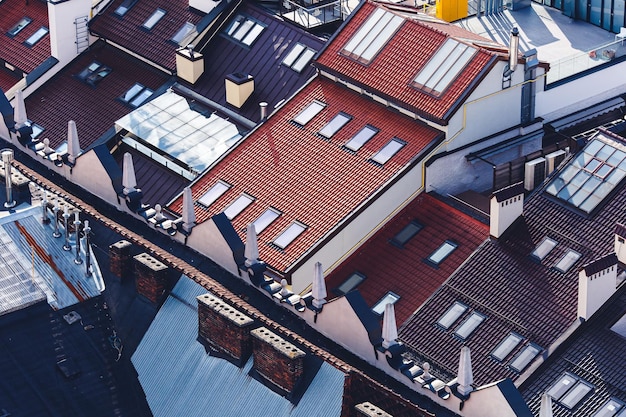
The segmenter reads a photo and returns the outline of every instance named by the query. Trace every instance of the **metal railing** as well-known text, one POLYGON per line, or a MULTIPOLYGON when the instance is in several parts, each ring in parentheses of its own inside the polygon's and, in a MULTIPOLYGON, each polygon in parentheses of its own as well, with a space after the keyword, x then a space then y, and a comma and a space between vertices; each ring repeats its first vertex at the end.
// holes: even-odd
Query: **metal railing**
POLYGON ((297 1, 287 0, 282 0, 280 4, 280 13, 282 17, 291 21, 305 28, 313 28, 341 20, 350 13, 348 2, 344 0, 314 2, 298 0, 297 1))
POLYGON ((609 62, 626 55, 626 44, 619 40, 596 47, 588 51, 583 51, 562 59, 551 64, 550 69, 547 74, 547 84, 553 83, 560 80, 570 77, 588 70, 595 67, 609 63, 609 62))

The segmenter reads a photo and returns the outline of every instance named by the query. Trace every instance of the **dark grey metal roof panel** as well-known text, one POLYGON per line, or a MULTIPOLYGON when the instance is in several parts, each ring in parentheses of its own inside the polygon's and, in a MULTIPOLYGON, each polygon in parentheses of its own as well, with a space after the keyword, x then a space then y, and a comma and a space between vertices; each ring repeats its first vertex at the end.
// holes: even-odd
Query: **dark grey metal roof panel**
POLYGON ((522 182, 514 184, 494 192, 493 195, 499 203, 500 202, 506 200, 513 197, 524 193, 523 183, 522 182))

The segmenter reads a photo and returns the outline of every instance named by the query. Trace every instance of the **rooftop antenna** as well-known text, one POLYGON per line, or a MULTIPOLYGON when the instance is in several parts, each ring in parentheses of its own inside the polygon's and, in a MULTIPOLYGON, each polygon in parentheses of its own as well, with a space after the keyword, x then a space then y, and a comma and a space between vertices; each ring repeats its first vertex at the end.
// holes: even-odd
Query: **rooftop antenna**
POLYGON ((13 160, 13 151, 10 149, 5 149, 1 151, 5 177, 6 191, 6 201, 3 205, 7 208, 13 208, 16 204, 13 198, 12 187, 11 167, 11 163, 13 160))

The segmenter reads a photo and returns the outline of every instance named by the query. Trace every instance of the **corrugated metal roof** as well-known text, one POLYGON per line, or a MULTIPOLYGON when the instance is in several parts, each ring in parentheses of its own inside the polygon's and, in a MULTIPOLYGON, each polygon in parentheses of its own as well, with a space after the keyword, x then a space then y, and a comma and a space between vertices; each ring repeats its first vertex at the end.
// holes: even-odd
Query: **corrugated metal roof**
POLYGON ((252 357, 241 369, 226 360, 208 355, 203 347, 197 340, 197 311, 196 296, 207 293, 204 288, 183 275, 159 311, 132 358, 149 405, 155 417, 176 415, 195 416, 218 415, 223 417, 253 415, 258 417, 297 416, 340 416, 343 393, 344 373, 324 362, 306 391, 296 406, 261 383, 248 375, 253 363, 252 357))

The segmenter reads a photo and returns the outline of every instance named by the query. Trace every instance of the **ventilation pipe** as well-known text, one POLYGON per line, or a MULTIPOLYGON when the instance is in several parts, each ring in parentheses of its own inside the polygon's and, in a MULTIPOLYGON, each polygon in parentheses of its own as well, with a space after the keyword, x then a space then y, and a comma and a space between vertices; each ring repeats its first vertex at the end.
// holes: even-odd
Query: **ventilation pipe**
POLYGON ((268 103, 266 102, 261 102, 259 103, 260 111, 260 115, 261 121, 265 121, 267 118, 267 109, 268 103))
POLYGON ((11 171, 11 163, 13 160, 13 151, 9 149, 6 149, 1 151, 4 170, 6 189, 6 201, 3 205, 7 208, 13 208, 16 204, 13 198, 12 184, 11 171))
POLYGON ((76 265, 79 265, 83 263, 80 254, 81 247, 80 242, 79 228, 81 223, 79 219, 79 212, 77 211, 76 210, 75 215, 74 225, 76 244, 75 250, 76 254, 75 259, 74 261, 76 265))
POLYGON ((85 220, 84 225, 84 230, 83 228, 85 239, 85 277, 91 277, 91 272, 90 265, 91 267, 90 250, 90 242, 89 238, 91 230, 88 220, 85 220))

